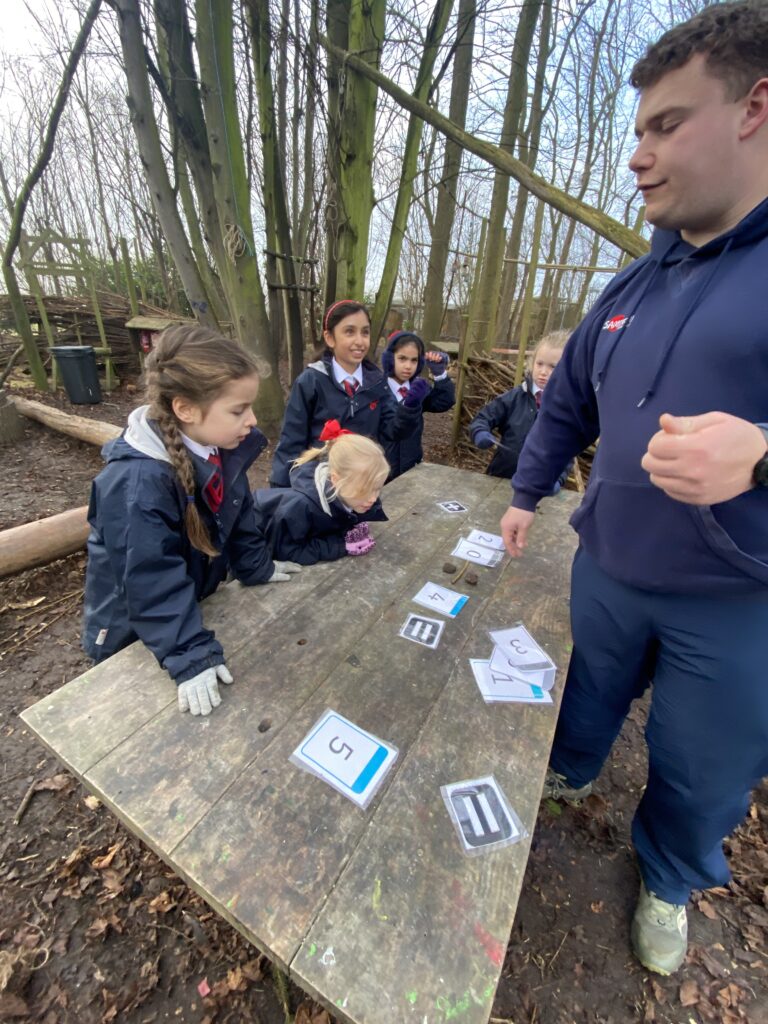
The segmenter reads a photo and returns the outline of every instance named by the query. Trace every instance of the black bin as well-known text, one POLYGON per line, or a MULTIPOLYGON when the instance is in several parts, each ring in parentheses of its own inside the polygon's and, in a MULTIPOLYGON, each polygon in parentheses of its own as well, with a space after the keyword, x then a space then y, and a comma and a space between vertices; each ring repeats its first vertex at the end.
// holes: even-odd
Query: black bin
POLYGON ((52 347, 67 395, 73 404, 93 404, 102 402, 102 398, 94 350, 92 346, 71 346, 63 345, 52 347))

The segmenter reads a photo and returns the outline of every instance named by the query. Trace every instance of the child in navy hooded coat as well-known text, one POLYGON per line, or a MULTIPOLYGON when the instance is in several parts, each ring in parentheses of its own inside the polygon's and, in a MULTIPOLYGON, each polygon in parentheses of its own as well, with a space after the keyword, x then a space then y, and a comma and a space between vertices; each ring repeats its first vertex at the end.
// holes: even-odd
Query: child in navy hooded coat
POLYGON ((381 447, 369 438, 341 429, 337 421, 330 421, 321 433, 322 448, 310 448, 297 458, 291 471, 289 488, 258 489, 253 494, 257 523, 267 539, 274 557, 305 565, 368 553, 376 545, 368 530, 368 522, 387 520, 378 497, 390 470, 381 447))
POLYGON ((418 416, 412 431, 407 437, 389 442, 384 447, 391 469, 390 479, 397 477, 423 460, 422 440, 424 425, 423 412, 438 413, 450 410, 455 405, 455 390, 453 381, 447 375, 449 356, 445 353, 434 351, 426 352, 422 339, 410 331, 397 331, 389 336, 387 347, 381 357, 382 368, 387 377, 389 388, 398 403, 417 412, 418 416), (426 363, 433 378, 432 388, 421 375, 426 363))
POLYGON ((187 324, 166 329, 145 363, 149 404, 131 412, 125 434, 104 446, 105 467, 93 482, 88 517, 90 527, 82 644, 97 663, 140 638, 177 683, 179 710, 205 715, 220 703, 218 682, 232 683, 221 644, 204 625, 198 602, 214 592, 230 571, 246 586, 286 580, 300 568, 274 562, 253 513, 246 471, 267 443, 256 427, 251 407, 258 389, 257 368, 251 356, 239 345, 206 328, 187 324))
MULTIPOLYGON (((478 448, 487 449, 495 446, 496 450, 486 470, 486 474, 510 479, 516 470, 519 457, 528 434, 535 422, 548 380, 560 359, 569 335, 567 331, 556 331, 543 336, 536 345, 531 360, 531 371, 526 374, 522 384, 509 390, 491 401, 480 410, 469 425, 469 433, 472 441, 478 448), (500 440, 492 432, 498 431, 500 440)), ((570 469, 570 465, 559 479, 559 485, 565 484, 570 469)))
POLYGON ((381 370, 366 358, 370 345, 370 319, 365 305, 351 300, 342 300, 329 307, 325 314, 323 336, 326 348, 320 358, 308 366, 294 382, 287 404, 280 437, 273 459, 269 483, 274 487, 288 487, 290 468, 296 458, 309 447, 318 444, 325 422, 337 420, 341 427, 371 438, 383 445, 411 435, 420 423, 420 409, 397 404, 381 370))

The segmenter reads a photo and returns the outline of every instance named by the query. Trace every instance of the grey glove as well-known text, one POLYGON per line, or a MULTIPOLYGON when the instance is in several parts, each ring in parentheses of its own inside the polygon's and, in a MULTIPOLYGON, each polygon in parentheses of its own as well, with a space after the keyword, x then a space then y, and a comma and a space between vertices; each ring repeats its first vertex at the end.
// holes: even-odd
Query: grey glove
POLYGON ((288 561, 274 561, 274 571, 268 582, 284 582, 289 581, 291 574, 296 574, 301 572, 301 566, 296 563, 288 561))
POLYGON ((178 685, 178 703, 179 711, 184 712, 188 711, 194 716, 201 715, 205 716, 211 713, 212 709, 220 705, 221 701, 218 686, 218 680, 227 685, 233 683, 233 678, 226 665, 222 664, 213 668, 208 668, 192 678, 178 685))

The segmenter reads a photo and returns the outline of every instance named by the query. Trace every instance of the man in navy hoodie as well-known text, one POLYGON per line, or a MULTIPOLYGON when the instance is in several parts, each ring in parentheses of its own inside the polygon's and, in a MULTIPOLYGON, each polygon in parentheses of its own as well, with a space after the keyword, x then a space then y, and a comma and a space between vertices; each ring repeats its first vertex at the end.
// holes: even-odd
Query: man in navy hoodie
POLYGON ((573 651, 544 792, 575 801, 588 795, 632 702, 653 684, 646 736, 649 750, 649 780, 632 825, 642 884, 631 932, 635 954, 648 969, 669 975, 684 961, 687 943, 686 904, 691 890, 724 884, 730 878, 721 842, 748 810, 751 789, 768 771, 768 138, 768 5, 758 0, 713 5, 664 35, 634 67, 630 82, 641 92, 636 121, 637 147, 630 162, 655 231, 650 252, 618 275, 568 342, 512 479, 513 501, 500 526, 510 555, 521 555, 538 500, 549 493, 567 461, 600 436, 587 493, 571 521, 581 541, 573 566, 571 603, 573 651))

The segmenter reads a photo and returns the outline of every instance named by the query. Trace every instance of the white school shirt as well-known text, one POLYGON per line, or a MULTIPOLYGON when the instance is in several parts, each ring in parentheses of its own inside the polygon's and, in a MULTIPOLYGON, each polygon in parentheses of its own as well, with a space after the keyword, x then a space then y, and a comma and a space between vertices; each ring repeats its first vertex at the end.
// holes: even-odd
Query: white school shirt
POLYGON ((211 455, 217 454, 218 450, 217 446, 202 445, 189 437, 180 431, 183 443, 192 453, 197 455, 207 461, 211 455))

